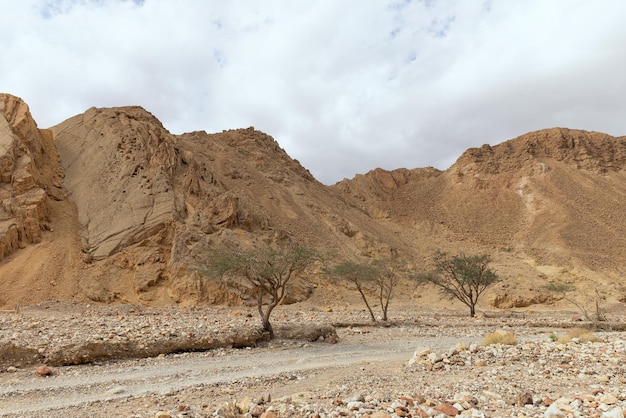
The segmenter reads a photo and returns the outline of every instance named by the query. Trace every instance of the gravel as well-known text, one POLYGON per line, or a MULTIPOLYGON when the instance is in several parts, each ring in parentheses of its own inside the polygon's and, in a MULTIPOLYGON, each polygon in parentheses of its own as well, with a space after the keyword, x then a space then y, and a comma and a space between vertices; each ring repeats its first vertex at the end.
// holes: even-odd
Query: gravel
MULTIPOLYGON (((492 311, 470 320, 463 311, 421 309, 410 306, 395 307, 390 325, 372 325, 361 307, 325 308, 307 305, 281 306, 273 316, 278 338, 271 342, 264 339, 255 312, 247 308, 146 308, 134 306, 92 306, 75 303, 50 303, 24 308, 19 312, 0 313, 0 415, 10 417, 245 417, 443 417, 457 415, 475 417, 624 417, 626 409, 626 331, 599 330, 563 341, 571 326, 585 326, 569 313, 492 311), (500 330, 514 334, 516 344, 480 344, 487 335, 500 330), (47 377, 35 369, 44 364, 51 371, 47 377), (590 334, 598 340, 586 342, 590 334), (294 329, 307 330, 299 334, 294 329)), ((613 329, 620 329, 625 319, 617 313, 610 318, 613 329)))

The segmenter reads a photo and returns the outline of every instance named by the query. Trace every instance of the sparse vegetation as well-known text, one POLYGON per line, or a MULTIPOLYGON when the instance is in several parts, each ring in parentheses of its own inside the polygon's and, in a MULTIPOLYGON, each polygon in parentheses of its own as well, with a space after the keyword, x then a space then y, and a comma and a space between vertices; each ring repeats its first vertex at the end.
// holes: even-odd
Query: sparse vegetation
POLYGON ((606 321, 606 316, 604 310, 601 305, 601 300, 603 299, 596 288, 595 293, 594 302, 595 312, 594 316, 590 315, 588 309, 584 306, 586 305, 571 294, 576 291, 576 287, 570 284, 564 283, 550 283, 543 286, 545 290, 552 292, 559 293, 563 299, 575 306, 583 316, 587 322, 591 322, 597 325, 598 322, 606 321))
POLYGON ((451 256, 443 252, 437 252, 434 257, 435 270, 431 273, 413 276, 419 284, 431 284, 439 288, 441 294, 445 297, 459 300, 470 309, 470 316, 474 317, 477 302, 485 290, 500 280, 496 273, 488 267, 491 260, 489 256, 484 254, 469 256, 463 254, 451 256))
POLYGON ((568 331, 566 336, 560 337, 556 340, 561 343, 566 343, 570 342, 575 339, 580 342, 597 342, 601 340, 588 329, 584 328, 572 328, 568 330, 568 331))
POLYGON ((279 249, 269 248, 250 250, 217 250, 209 251, 206 264, 207 268, 221 277, 227 274, 239 275, 245 278, 248 283, 252 285, 256 295, 258 312, 261 318, 263 329, 269 333, 269 338, 273 339, 275 335, 270 319, 273 310, 284 300, 288 293, 288 285, 295 273, 302 271, 318 259, 317 253, 312 249, 298 245, 291 245, 286 249, 279 249))
POLYGON ((394 259, 380 259, 370 263, 343 262, 330 270, 330 274, 342 277, 352 283, 361 296, 367 308, 373 322, 378 322, 365 292, 371 289, 375 294, 380 304, 382 321, 388 321, 388 308, 399 279, 399 265, 394 259))
POLYGON ((398 283, 399 277, 399 267, 398 263, 391 259, 382 259, 375 262, 377 273, 374 278, 374 281, 382 313, 382 321, 388 321, 388 309, 390 301, 393 296, 393 292, 398 283))
POLYGON ((369 312, 372 322, 377 322, 376 318, 365 293, 367 284, 377 275, 377 269, 371 265, 364 263, 359 263, 346 261, 337 265, 329 271, 330 274, 342 277, 352 283, 361 296, 369 312))
POLYGON ((516 345, 517 341, 515 336, 513 332, 507 331, 496 331, 496 332, 486 335, 482 343, 485 346, 495 344, 516 345))

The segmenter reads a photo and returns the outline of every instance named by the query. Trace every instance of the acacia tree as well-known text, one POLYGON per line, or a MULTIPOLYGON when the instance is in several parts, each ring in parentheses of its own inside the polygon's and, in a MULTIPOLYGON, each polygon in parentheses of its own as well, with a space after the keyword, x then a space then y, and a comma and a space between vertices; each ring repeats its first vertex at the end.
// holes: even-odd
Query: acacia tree
POLYGON ((440 293, 445 297, 459 300, 469 308, 471 317, 475 317, 475 308, 479 298, 485 290, 500 280, 496 273, 488 267, 491 260, 489 256, 484 254, 469 256, 463 254, 452 256, 442 252, 437 252, 434 257, 435 270, 431 273, 415 276, 416 280, 421 284, 429 283, 439 288, 440 293))
POLYGON ((352 283, 360 294, 368 310, 373 322, 377 322, 376 318, 365 294, 366 283, 372 280, 377 274, 377 269, 368 264, 345 261, 335 266, 329 273, 342 277, 352 283))
POLYGON ((373 322, 378 322, 365 293, 365 290, 369 287, 373 287, 381 308, 383 321, 388 321, 388 309, 390 301, 393 295, 393 291, 398 282, 397 266, 390 260, 385 259, 376 261, 372 264, 349 262, 344 262, 336 266, 330 273, 344 278, 352 283, 360 294, 369 312, 373 322))
POLYGON ((288 293, 288 285, 296 272, 301 272, 318 258, 316 252, 310 248, 297 245, 293 245, 286 249, 278 249, 268 248, 249 250, 211 250, 207 260, 207 268, 222 277, 227 274, 240 275, 252 286, 256 294, 258 312, 261 318, 263 329, 269 333, 269 338, 273 339, 275 335, 270 319, 273 310, 284 300, 288 293))
POLYGON ((376 291, 382 312, 382 321, 388 321, 388 309, 390 301, 393 296, 393 291, 399 280, 399 267, 397 263, 389 259, 375 261, 375 265, 377 269, 377 273, 374 277, 373 282, 375 283, 376 291))

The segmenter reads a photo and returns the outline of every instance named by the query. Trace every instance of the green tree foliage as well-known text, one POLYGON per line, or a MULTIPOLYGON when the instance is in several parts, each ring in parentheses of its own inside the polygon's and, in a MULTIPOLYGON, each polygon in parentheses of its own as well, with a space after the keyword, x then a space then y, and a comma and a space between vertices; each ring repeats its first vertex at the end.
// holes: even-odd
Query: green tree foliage
POLYGON ((269 333, 269 338, 273 339, 275 335, 270 319, 273 310, 284 300, 288 293, 288 285, 295 274, 301 272, 318 259, 317 253, 313 249, 298 245, 293 245, 286 249, 267 248, 250 250, 211 250, 208 255, 206 264, 209 270, 221 277, 227 274, 243 277, 254 289, 256 294, 258 312, 261 318, 263 329, 269 333))
POLYGON ((397 266, 389 260, 378 260, 372 264, 366 263, 360 263, 345 261, 337 265, 330 270, 330 274, 341 277, 353 284, 356 289, 359 293, 368 310, 372 321, 378 322, 366 294, 371 292, 375 294, 380 304, 382 312, 382 321, 388 321, 388 309, 390 301, 393 295, 393 291, 398 282, 397 266))
POLYGON ((366 284, 376 276, 376 269, 370 265, 363 263, 358 263, 346 261, 335 266, 330 272, 330 274, 341 277, 352 283, 360 294, 369 312, 372 321, 376 323, 376 318, 367 298, 365 294, 366 284))
POLYGON ((430 283, 438 288, 443 296, 452 299, 457 299, 470 308, 470 316, 475 317, 475 308, 478 300, 485 290, 500 280, 497 274, 487 266, 491 261, 489 256, 484 254, 469 256, 463 254, 452 256, 442 252, 437 252, 434 257, 435 268, 431 273, 414 276, 420 285, 430 283))

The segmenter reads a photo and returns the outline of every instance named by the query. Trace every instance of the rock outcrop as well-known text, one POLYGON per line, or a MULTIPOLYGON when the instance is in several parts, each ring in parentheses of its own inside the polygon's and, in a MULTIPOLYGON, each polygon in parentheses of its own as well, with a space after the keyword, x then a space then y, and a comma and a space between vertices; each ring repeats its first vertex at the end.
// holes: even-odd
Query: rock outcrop
POLYGON ((41 242, 41 231, 49 228, 49 210, 48 199, 62 199, 64 194, 56 149, 52 141, 52 137, 48 131, 40 131, 30 114, 28 107, 20 98, 6 94, 0 94, 0 260, 31 243, 41 242))
POLYGON ((65 185, 71 192, 71 200, 77 205, 85 251, 98 261, 160 232, 183 214, 174 194, 173 185, 173 173, 178 167, 180 158, 175 148, 175 139, 163 128, 158 120, 141 108, 129 107, 109 110, 90 109, 84 114, 73 117, 52 129, 66 175, 65 185))

